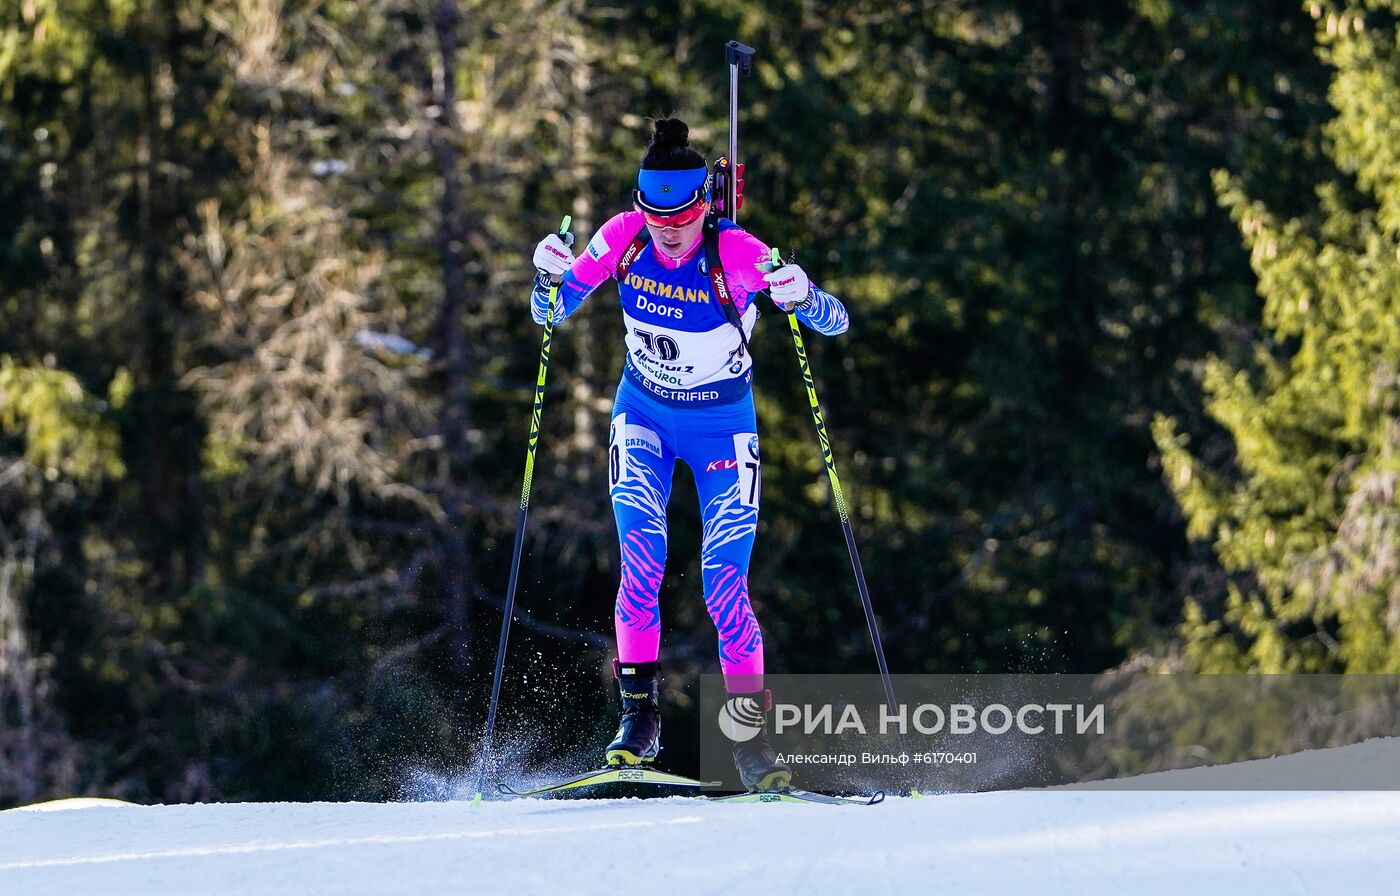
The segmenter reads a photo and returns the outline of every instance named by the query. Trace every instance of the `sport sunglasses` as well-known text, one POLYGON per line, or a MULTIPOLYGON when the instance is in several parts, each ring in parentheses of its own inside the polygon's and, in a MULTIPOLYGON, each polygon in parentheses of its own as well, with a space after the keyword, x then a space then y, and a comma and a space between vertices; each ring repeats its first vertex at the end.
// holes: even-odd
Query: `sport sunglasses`
POLYGON ((707 210, 705 204, 701 202, 674 214, 666 215, 661 215, 640 208, 647 224, 662 228, 677 228, 686 226, 703 217, 707 210))

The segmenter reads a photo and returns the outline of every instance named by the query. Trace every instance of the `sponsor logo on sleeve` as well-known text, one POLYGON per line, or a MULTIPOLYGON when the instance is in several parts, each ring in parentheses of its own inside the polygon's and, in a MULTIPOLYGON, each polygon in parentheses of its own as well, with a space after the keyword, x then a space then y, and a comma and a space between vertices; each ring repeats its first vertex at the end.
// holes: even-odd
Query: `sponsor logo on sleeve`
POLYGON ((610 248, 601 230, 593 236, 587 247, 588 254, 598 261, 609 252, 610 248))

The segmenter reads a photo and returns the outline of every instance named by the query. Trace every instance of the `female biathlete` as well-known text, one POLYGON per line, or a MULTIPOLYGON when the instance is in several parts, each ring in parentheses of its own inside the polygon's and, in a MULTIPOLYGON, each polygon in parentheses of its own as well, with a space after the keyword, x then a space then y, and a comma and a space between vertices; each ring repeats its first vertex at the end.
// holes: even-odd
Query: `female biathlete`
MULTIPOLYGON (((754 296, 766 288, 775 304, 820 333, 834 335, 847 329, 847 313, 839 301, 816 287, 795 263, 769 270, 770 248, 729 220, 710 215, 710 174, 704 158, 689 147, 688 127, 677 118, 657 119, 633 195, 635 209, 610 218, 577 258, 559 235, 549 235, 537 245, 533 261, 542 275, 531 297, 534 321, 545 322, 551 283, 558 285, 555 322, 568 318, 605 279, 617 279, 625 322, 627 355, 613 410, 608 449, 610 494, 620 541, 621 581, 615 605, 616 673, 623 703, 621 725, 606 754, 609 765, 649 764, 659 752, 658 658, 660 634, 659 592, 666 558, 666 512, 675 461, 684 461, 694 474, 703 514, 702 569, 704 601, 718 631, 720 662, 730 695, 750 695, 764 711, 762 635, 750 604, 747 575, 757 521, 760 490, 760 455, 751 387, 752 361, 744 347, 759 315, 754 296), (712 281, 707 258, 716 248, 723 277, 712 281), (719 292, 727 287, 733 308, 726 310, 719 292)), ((761 729, 754 738, 733 744, 735 761, 744 785, 751 790, 784 789, 792 778, 761 729)))

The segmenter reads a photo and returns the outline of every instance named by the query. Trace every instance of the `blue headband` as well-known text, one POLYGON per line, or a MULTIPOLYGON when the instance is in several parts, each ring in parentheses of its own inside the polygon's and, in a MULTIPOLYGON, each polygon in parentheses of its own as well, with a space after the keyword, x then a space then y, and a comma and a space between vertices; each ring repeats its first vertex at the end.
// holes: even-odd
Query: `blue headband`
POLYGON ((669 214, 682 210, 700 201, 710 201, 710 178, 707 166, 683 170, 664 170, 640 169, 634 199, 643 209, 654 213, 669 214))

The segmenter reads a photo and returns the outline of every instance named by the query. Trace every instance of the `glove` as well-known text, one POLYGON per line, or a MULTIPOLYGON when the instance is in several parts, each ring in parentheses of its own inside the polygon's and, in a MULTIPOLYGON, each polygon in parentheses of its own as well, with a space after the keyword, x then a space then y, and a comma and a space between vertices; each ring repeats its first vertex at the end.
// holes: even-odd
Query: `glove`
POLYGON ((556 283, 569 270, 574 260, 574 256, 569 248, 575 239, 571 233, 562 238, 557 233, 553 233, 539 242, 534 252, 533 261, 536 269, 549 275, 556 283))
POLYGON ((790 312, 805 305, 810 299, 810 282, 806 273, 797 264, 786 264, 764 275, 764 279, 769 285, 769 293, 774 303, 783 311, 790 312))

